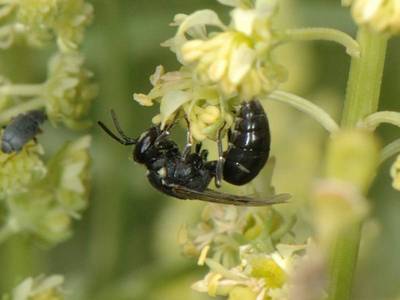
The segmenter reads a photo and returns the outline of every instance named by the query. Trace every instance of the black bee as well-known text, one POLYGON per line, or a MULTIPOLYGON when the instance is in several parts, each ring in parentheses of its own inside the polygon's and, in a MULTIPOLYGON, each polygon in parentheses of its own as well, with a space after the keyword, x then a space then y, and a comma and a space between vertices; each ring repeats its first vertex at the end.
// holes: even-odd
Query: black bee
POLYGON ((207 161, 207 150, 201 150, 201 145, 196 145, 196 150, 193 154, 186 150, 182 155, 176 143, 168 139, 169 131, 170 127, 163 130, 156 126, 152 127, 141 135, 138 139, 129 137, 122 130, 113 111, 111 111, 113 122, 120 136, 116 135, 101 122, 97 122, 107 134, 123 145, 135 145, 133 152, 133 159, 137 162, 145 165, 148 170, 147 177, 152 186, 163 193, 181 199, 194 199, 211 202, 236 205, 253 206, 261 206, 275 204, 284 202, 289 198, 289 194, 284 194, 276 195, 267 199, 255 199, 250 197, 234 195, 215 191, 207 188, 209 184, 216 174, 217 161, 207 161))
POLYGON ((19 152, 28 141, 35 138, 36 135, 41 132, 40 126, 47 118, 46 114, 40 110, 33 110, 18 115, 5 127, 1 141, 1 148, 2 152, 6 153, 19 152))
POLYGON ((227 151, 223 152, 222 147, 222 142, 219 134, 218 145, 219 158, 217 168, 216 181, 216 185, 220 186, 222 179, 234 185, 243 185, 254 179, 259 173, 267 162, 269 156, 271 139, 268 120, 265 111, 258 100, 253 100, 248 102, 244 102, 241 106, 236 118, 233 132, 229 130, 228 139, 229 146, 227 151))

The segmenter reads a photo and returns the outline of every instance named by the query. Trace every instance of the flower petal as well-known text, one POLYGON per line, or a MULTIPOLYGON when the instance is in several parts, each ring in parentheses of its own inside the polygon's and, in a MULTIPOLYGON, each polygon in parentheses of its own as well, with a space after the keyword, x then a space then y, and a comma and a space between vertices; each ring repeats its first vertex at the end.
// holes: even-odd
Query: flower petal
POLYGON ((170 90, 172 91, 167 91, 161 100, 160 108, 161 120, 161 127, 164 127, 169 118, 178 108, 191 99, 191 93, 179 90, 170 90))
POLYGON ((245 45, 241 45, 241 46, 234 50, 231 57, 230 61, 229 70, 228 69, 229 74, 228 74, 230 81, 234 84, 238 84, 246 74, 247 74, 251 67, 255 58, 255 51, 245 45))

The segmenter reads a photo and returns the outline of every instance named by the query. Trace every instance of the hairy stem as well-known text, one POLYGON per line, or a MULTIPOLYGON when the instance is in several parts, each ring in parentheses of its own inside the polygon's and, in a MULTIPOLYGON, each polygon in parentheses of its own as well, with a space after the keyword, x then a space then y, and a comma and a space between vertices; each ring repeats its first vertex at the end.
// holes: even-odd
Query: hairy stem
MULTIPOLYGON (((360 28, 358 34, 357 38, 361 48, 361 58, 352 58, 342 122, 343 127, 355 127, 358 122, 363 118, 377 111, 378 107, 382 75, 388 38, 386 36, 371 32, 365 28, 360 28)), ((328 300, 349 300, 351 297, 354 272, 356 266, 361 233, 361 228, 362 224, 358 223, 353 225, 334 241, 330 261, 329 269, 330 281, 328 291, 329 295, 328 300)))

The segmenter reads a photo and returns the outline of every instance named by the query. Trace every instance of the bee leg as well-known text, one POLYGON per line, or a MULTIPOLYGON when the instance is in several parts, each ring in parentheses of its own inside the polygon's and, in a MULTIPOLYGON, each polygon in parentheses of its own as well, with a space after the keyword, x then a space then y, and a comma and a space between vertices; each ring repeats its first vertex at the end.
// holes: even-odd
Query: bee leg
POLYGON ((158 145, 160 142, 161 141, 166 138, 170 135, 170 130, 176 125, 177 121, 177 114, 175 114, 175 115, 170 123, 165 126, 165 128, 161 129, 161 133, 159 135, 156 139, 154 143, 156 144, 154 145, 158 145))
MULTIPOLYGON (((184 118, 187 124, 187 129, 188 127, 187 134, 186 144, 185 146, 182 153, 182 160, 186 160, 191 152, 192 147, 193 143, 192 137, 190 131, 190 122, 186 114, 184 117, 184 118)), ((196 146, 196 152, 197 150, 197 144, 196 146)))
POLYGON ((200 154, 202 146, 202 145, 201 141, 200 143, 197 143, 195 147, 195 152, 196 154, 200 154))
POLYGON ((207 149, 202 149, 202 143, 200 142, 195 145, 195 153, 200 156, 201 159, 205 162, 207 162, 208 155, 209 153, 207 149))
POLYGON ((205 149, 200 152, 200 156, 203 161, 207 161, 208 155, 209 154, 208 150, 205 149))
POLYGON ((154 143, 157 146, 159 143, 170 135, 170 131, 167 129, 164 130, 159 134, 154 143))
POLYGON ((221 184, 223 176, 223 168, 225 160, 223 156, 222 134, 222 130, 223 130, 226 124, 225 122, 222 127, 218 130, 217 140, 218 158, 216 165, 215 178, 215 184, 217 188, 221 187, 221 184))

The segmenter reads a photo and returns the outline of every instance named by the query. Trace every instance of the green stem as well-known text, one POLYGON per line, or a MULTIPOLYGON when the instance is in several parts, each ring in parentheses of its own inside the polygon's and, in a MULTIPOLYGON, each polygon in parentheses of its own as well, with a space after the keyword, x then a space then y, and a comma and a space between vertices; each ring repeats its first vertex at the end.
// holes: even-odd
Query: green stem
POLYGON ((400 153, 400 139, 398 139, 385 146, 381 152, 380 162, 382 163, 384 162, 392 156, 397 154, 400 153))
POLYGON ((359 45, 352 37, 345 33, 341 31, 335 29, 327 28, 301 28, 299 29, 290 29, 285 31, 283 39, 288 41, 292 40, 301 41, 322 40, 331 41, 338 43, 345 47, 348 54, 353 57, 360 57, 360 50, 359 45))
POLYGON ((3 125, 10 121, 12 117, 13 117, 21 113, 23 113, 34 109, 38 109, 44 107, 46 103, 44 99, 38 98, 31 100, 12 107, 2 112, 0 112, 0 125, 3 125))
POLYGON ((381 111, 372 114, 367 117, 360 123, 361 127, 365 127, 371 130, 375 130, 378 126, 384 123, 393 125, 399 127, 400 127, 400 113, 398 112, 386 111, 381 111))
POLYGON ((365 28, 360 28, 358 35, 358 40, 360 44, 362 54, 360 59, 352 59, 347 89, 347 92, 342 121, 342 125, 349 127, 355 126, 359 120, 377 111, 378 107, 380 92, 383 71, 387 44, 388 36, 371 32, 365 28))
POLYGON ((310 101, 303 98, 294 94, 289 93, 282 91, 275 91, 267 96, 267 99, 276 101, 284 103, 290 105, 299 110, 309 115, 324 127, 327 131, 331 132, 338 131, 339 127, 336 122, 332 118, 332 117, 322 109, 310 101))
POLYGON ((7 96, 38 96, 42 93, 43 89, 43 84, 10 84, 12 85, 7 85, 0 87, 0 95, 7 96))
MULTIPOLYGON (((360 120, 369 115, 377 111, 378 107, 381 83, 388 37, 380 34, 371 32, 365 28, 360 28, 358 34, 358 39, 361 49, 361 58, 352 58, 342 122, 343 127, 355 127, 360 120)), ((354 272, 356 266, 361 235, 361 229, 362 223, 357 223, 343 233, 334 241, 330 261, 329 270, 330 280, 328 290, 328 300, 349 300, 351 297, 354 272)))

